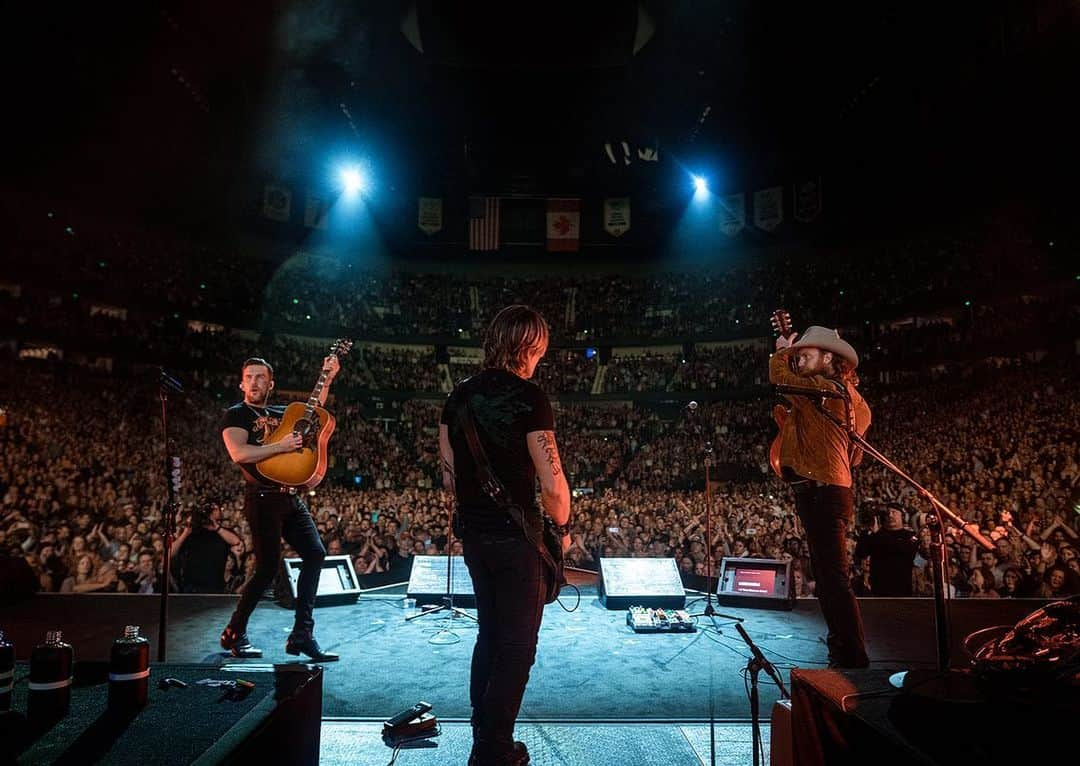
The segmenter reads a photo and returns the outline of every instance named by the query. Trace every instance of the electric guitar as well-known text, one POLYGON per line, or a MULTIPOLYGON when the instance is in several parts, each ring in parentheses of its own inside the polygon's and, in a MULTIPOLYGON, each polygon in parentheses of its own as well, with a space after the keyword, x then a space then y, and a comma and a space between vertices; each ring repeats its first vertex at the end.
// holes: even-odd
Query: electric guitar
MULTIPOLYGON (((334 416, 317 402, 326 382, 326 373, 322 371, 306 403, 293 402, 286 407, 279 425, 264 443, 269 444, 278 442, 287 435, 295 432, 303 437, 303 447, 294 451, 275 455, 258 462, 255 467, 259 474, 269 481, 287 486, 311 488, 319 484, 327 471, 327 445, 336 425, 334 416)), ((330 347, 329 356, 338 357, 346 355, 353 345, 351 340, 339 339, 330 347)))
MULTIPOLYGON (((778 427, 778 432, 770 447, 769 456, 770 465, 774 473, 779 477, 783 478, 780 462, 780 454, 781 442, 780 431, 790 412, 790 407, 780 404, 776 404, 773 409, 773 418, 778 427)), ((774 332, 779 336, 789 337, 793 331, 790 316, 785 309, 776 309, 770 319, 774 332)))

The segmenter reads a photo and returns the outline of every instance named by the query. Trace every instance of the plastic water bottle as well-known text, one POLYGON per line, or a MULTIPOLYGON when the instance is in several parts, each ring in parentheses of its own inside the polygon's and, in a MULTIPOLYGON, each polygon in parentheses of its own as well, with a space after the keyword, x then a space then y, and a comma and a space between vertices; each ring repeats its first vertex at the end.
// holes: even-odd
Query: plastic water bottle
POLYGON ((139 636, 139 626, 126 626, 122 637, 115 639, 111 650, 109 676, 108 706, 112 710, 134 710, 144 707, 147 701, 150 675, 149 664, 150 649, 148 639, 139 636))
POLYGON ((45 642, 35 647, 31 654, 28 701, 28 714, 31 720, 57 720, 66 715, 70 706, 71 688, 73 677, 74 652, 72 646, 63 642, 61 630, 47 632, 45 642))
POLYGON ((10 711, 14 678, 14 669, 15 655, 14 646, 4 638, 2 631, 0 631, 0 713, 10 711))

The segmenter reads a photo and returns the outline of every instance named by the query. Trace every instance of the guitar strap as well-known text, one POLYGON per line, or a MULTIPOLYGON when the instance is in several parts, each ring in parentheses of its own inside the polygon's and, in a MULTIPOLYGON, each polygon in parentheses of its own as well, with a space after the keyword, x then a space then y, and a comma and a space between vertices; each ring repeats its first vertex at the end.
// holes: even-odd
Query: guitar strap
POLYGON ((507 489, 493 471, 486 452, 479 438, 476 428, 471 406, 466 396, 462 396, 464 404, 457 412, 464 431, 469 448, 477 467, 478 478, 483 491, 521 527, 528 542, 536 548, 545 564, 555 572, 558 567, 551 554, 543 543, 535 540, 524 517, 522 509, 512 502, 507 489))

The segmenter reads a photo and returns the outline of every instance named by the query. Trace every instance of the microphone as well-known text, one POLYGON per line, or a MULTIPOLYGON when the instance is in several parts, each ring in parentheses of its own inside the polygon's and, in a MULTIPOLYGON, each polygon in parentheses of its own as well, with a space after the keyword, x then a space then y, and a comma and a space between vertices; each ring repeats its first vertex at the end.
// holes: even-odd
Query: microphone
POLYGON ((698 402, 694 401, 690 401, 687 405, 685 405, 684 409, 688 410, 692 413, 698 409, 698 402))
POLYGON ((847 394, 837 391, 823 390, 809 387, 782 385, 773 385, 774 393, 795 396, 801 396, 813 398, 824 398, 847 399, 847 394))
POLYGON ((179 380, 173 377, 166 371, 164 367, 160 368, 159 384, 163 387, 175 393, 181 394, 184 393, 183 387, 179 380))
POLYGON ((777 685, 781 692, 783 698, 788 698, 788 694, 785 688, 782 678, 774 667, 766 658, 749 636, 743 627, 741 623, 735 622, 735 628, 752 652, 755 659, 777 685))

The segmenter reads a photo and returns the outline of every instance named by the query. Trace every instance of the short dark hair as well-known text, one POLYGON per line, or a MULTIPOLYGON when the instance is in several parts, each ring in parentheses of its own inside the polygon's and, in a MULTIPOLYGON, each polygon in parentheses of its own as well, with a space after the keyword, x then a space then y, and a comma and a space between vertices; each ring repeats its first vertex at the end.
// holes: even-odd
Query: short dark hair
POLYGON ((273 379, 274 375, 274 371, 272 365, 264 359, 260 357, 249 357, 243 363, 241 369, 241 375, 245 369, 250 366, 263 366, 267 368, 270 378, 273 379))

